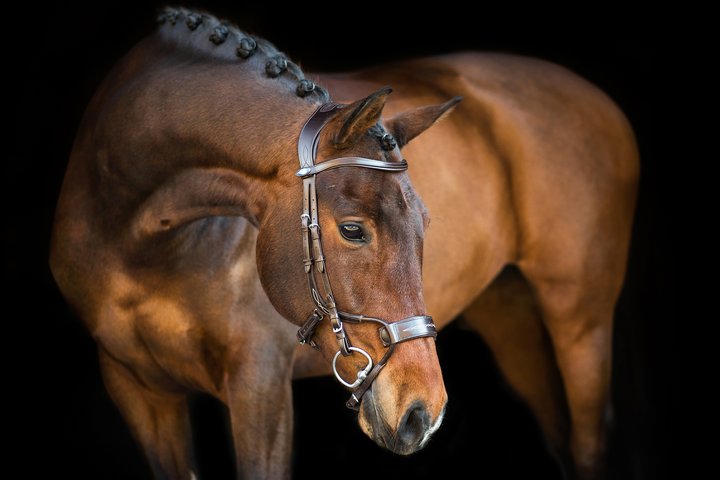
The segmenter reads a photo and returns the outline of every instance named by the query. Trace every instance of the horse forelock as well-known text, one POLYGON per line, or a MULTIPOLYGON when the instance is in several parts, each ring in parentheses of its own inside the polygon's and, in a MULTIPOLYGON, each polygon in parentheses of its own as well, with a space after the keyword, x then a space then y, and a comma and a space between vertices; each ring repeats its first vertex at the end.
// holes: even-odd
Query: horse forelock
POLYGON ((294 95, 323 103, 331 101, 327 90, 306 78, 301 68, 267 40, 248 34, 235 25, 225 20, 221 20, 206 12, 178 7, 165 7, 158 16, 159 32, 162 38, 181 47, 226 60, 241 62, 255 55, 261 55, 266 59, 264 72, 269 79, 284 77, 290 80, 295 86, 294 95))

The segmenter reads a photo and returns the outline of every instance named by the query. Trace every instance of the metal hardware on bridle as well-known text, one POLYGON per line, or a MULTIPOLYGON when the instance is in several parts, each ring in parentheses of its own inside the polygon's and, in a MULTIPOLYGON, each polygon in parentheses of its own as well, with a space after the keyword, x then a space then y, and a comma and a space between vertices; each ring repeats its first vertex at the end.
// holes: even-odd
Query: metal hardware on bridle
POLYGON ((396 344, 417 338, 436 337, 436 329, 431 317, 426 315, 413 316, 391 323, 377 318, 343 312, 338 310, 327 273, 323 254, 318 217, 318 206, 316 190, 316 175, 326 170, 343 167, 359 167, 391 172, 400 172, 407 169, 407 161, 391 162, 360 157, 344 157, 327 160, 319 164, 315 164, 320 133, 332 116, 345 105, 326 103, 317 109, 302 128, 298 143, 298 154, 301 168, 295 174, 303 179, 303 211, 300 217, 303 236, 303 263, 312 299, 316 307, 308 319, 298 331, 297 336, 301 344, 309 343, 315 349, 319 348, 313 338, 316 327, 326 315, 340 347, 332 362, 333 372, 338 381, 354 392, 346 403, 347 408, 357 410, 362 397, 390 358, 396 344), (382 358, 375 365, 371 356, 360 348, 352 346, 346 332, 344 323, 358 324, 367 322, 378 323, 380 340, 387 350, 382 358), (336 364, 339 356, 349 356, 354 353, 364 356, 367 362, 354 381, 348 382, 339 374, 336 364), (315 275, 320 276, 321 292, 315 275))

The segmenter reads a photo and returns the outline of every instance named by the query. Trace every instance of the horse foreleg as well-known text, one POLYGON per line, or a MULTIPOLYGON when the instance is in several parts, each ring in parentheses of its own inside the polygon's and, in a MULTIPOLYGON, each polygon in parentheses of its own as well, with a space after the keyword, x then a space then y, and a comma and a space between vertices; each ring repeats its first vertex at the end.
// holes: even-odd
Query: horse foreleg
POLYGON ((614 301, 596 296, 605 290, 598 286, 576 281, 561 281, 556 280, 534 282, 542 309, 544 321, 553 344, 557 363, 563 379, 571 421, 570 442, 577 477, 584 480, 594 480, 602 477, 605 463, 605 448, 610 385, 612 325, 614 301))
POLYGON ((237 462, 238 479, 290 479, 290 464, 291 458, 293 417, 291 379, 292 371, 291 361, 294 343, 282 352, 270 342, 260 341, 254 344, 258 347, 252 352, 246 352, 233 362, 233 370, 227 375, 226 386, 226 396, 231 418, 233 436, 237 462))
POLYGON ((549 444, 551 452, 566 471, 572 468, 568 448, 568 415, 562 383, 548 336, 543 325, 538 305, 527 282, 516 269, 508 268, 461 314, 466 324, 474 329, 485 341, 492 352, 497 365, 507 382, 526 403, 534 414, 549 444))
POLYGON ((179 479, 187 480, 196 479, 190 432, 190 419, 186 395, 149 390, 127 367, 110 356, 101 348, 99 356, 101 369, 105 385, 111 397, 119 409, 136 440, 143 450, 149 462, 155 478, 172 480, 179 479))

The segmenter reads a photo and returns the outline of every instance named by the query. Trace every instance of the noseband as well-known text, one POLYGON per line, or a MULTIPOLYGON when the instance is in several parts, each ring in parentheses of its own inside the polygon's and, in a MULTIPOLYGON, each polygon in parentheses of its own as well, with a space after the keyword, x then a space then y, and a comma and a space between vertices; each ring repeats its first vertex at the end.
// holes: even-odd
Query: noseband
POLYGON ((304 267, 311 296, 316 308, 296 334, 301 344, 307 343, 317 350, 319 348, 313 338, 316 327, 325 316, 329 317, 332 328, 340 347, 333 359, 333 372, 338 381, 353 392, 346 404, 349 409, 358 410, 361 399, 389 359, 396 344, 417 338, 436 337, 436 329, 431 317, 426 315, 412 316, 393 323, 377 318, 348 313, 338 310, 327 273, 321 243, 316 190, 316 175, 322 171, 343 167, 357 167, 392 172, 400 172, 407 169, 407 161, 390 162, 360 157, 341 157, 315 164, 320 133, 329 120, 343 105, 326 102, 308 120, 302 129, 298 143, 298 154, 301 168, 295 174, 303 179, 303 211, 301 219, 303 237, 304 267), (365 351, 352 345, 346 333, 344 323, 357 324, 371 322, 380 325, 378 331, 381 342, 387 350, 379 362, 373 364, 373 358, 365 351), (336 364, 340 355, 347 357, 355 353, 364 356, 367 362, 354 381, 348 382, 339 374, 336 364), (315 277, 320 276, 322 294, 315 277))

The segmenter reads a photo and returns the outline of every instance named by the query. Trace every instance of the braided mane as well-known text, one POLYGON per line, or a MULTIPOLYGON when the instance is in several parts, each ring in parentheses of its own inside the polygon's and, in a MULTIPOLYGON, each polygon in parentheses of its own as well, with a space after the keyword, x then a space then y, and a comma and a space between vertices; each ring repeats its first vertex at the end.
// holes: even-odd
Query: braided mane
POLYGON ((207 13, 183 8, 167 7, 158 15, 158 21, 161 25, 159 33, 167 39, 191 48, 197 49, 225 59, 241 62, 257 55, 263 55, 265 59, 265 73, 268 78, 276 78, 285 77, 295 85, 294 93, 300 97, 304 97, 325 103, 331 100, 327 90, 306 78, 301 68, 290 60, 270 42, 261 38, 252 36, 244 32, 235 25, 224 20, 220 20, 207 13))

